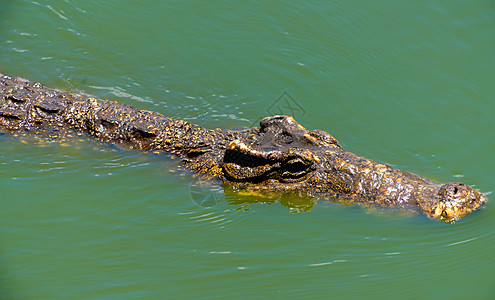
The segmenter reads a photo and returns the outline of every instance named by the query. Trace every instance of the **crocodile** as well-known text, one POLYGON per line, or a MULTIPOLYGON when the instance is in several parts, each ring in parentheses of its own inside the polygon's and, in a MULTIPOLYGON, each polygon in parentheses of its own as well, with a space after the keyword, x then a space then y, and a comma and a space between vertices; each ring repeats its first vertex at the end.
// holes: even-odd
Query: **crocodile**
POLYGON ((78 132, 85 132, 99 140, 124 148, 146 150, 181 157, 183 168, 201 175, 203 179, 234 187, 238 190, 254 191, 258 193, 283 192, 295 192, 316 199, 339 199, 352 204, 356 203, 384 207, 411 208, 428 216, 449 222, 455 221, 483 206, 487 199, 485 195, 461 182, 441 184, 346 151, 332 135, 324 131, 306 129, 291 116, 279 115, 267 117, 261 120, 259 127, 247 128, 237 130, 207 129, 185 121, 170 118, 158 113, 139 109, 113 101, 99 100, 81 93, 72 93, 46 87, 40 83, 0 73, 0 132, 40 132, 45 129, 60 130, 69 128, 78 132))

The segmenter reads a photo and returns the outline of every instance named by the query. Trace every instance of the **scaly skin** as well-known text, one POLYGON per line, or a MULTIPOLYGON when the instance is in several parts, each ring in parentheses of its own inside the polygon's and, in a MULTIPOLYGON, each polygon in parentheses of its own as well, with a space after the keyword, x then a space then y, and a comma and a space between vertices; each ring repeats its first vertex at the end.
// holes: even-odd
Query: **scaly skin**
POLYGON ((359 203, 389 207, 415 208, 428 216, 447 221, 453 221, 480 207, 487 200, 482 194, 462 183, 436 184, 411 173, 399 170, 343 150, 335 138, 327 133, 319 130, 309 131, 289 116, 274 116, 263 119, 258 127, 236 131, 219 129, 209 130, 181 120, 174 120, 154 112, 139 110, 131 106, 111 101, 100 101, 84 95, 55 90, 19 77, 11 77, 0 73, 0 131, 20 131, 41 132, 47 128, 58 129, 70 128, 90 134, 98 139, 124 148, 148 150, 171 153, 181 157, 186 168, 200 174, 204 179, 216 181, 252 191, 294 191, 318 198, 339 198, 351 203, 359 203))

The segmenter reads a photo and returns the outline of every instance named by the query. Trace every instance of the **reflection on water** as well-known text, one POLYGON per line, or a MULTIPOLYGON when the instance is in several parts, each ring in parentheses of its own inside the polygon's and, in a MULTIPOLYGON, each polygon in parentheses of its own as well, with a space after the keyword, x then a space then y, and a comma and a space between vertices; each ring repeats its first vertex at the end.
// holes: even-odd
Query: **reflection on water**
POLYGON ((225 186, 224 189, 226 199, 229 204, 237 207, 236 210, 241 211, 249 211, 251 204, 263 204, 270 205, 276 203, 278 203, 284 207, 288 208, 290 213, 295 213, 311 211, 312 208, 315 202, 314 198, 295 192, 270 192, 247 190, 234 188, 230 186, 225 186))

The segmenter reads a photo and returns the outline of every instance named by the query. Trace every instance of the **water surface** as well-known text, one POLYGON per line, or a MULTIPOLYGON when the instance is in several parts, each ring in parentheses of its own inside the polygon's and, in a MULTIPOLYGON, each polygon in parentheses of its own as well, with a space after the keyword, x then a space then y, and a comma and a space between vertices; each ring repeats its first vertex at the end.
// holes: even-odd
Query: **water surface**
MULTIPOLYGON (((495 5, 493 1, 419 1, 398 3, 391 1, 251 1, 247 2, 153 1, 41 1, 16 0, 0 2, 0 71, 22 76, 54 88, 89 93, 101 99, 115 100, 208 127, 237 128, 255 125, 264 116, 282 113, 292 115, 307 128, 329 131, 348 150, 440 182, 462 181, 489 195, 495 190, 493 177, 495 69, 495 5)), ((198 204, 194 178, 172 172, 178 162, 168 157, 116 149, 82 136, 60 142, 5 136, 0 136, 0 296, 7 299, 116 299, 299 297, 414 299, 421 298, 488 299, 495 297, 495 211, 492 204, 454 224, 447 224, 418 215, 366 209, 327 202, 317 203, 310 212, 294 213, 284 205, 247 195, 248 206, 217 186, 208 206, 198 204)))

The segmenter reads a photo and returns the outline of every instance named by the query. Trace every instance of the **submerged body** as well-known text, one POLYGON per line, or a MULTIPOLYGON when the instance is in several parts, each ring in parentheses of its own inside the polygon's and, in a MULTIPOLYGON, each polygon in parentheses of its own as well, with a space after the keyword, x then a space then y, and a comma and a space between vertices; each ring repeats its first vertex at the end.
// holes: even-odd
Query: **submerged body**
POLYGON ((131 106, 111 101, 99 101, 88 96, 51 89, 18 77, 11 77, 0 73, 0 131, 37 131, 43 128, 61 129, 70 128, 88 133, 100 140, 128 148, 166 152, 182 157, 185 167, 200 174, 209 180, 214 180, 250 190, 271 191, 296 191, 312 196, 345 199, 350 202, 391 207, 412 207, 429 216, 449 221, 458 219, 481 206, 487 200, 482 194, 462 183, 436 184, 418 176, 345 151, 333 136, 323 131, 309 131, 289 116, 274 116, 263 119, 258 127, 235 131, 218 129, 210 130, 179 120, 175 120, 154 112, 139 110, 131 106))

